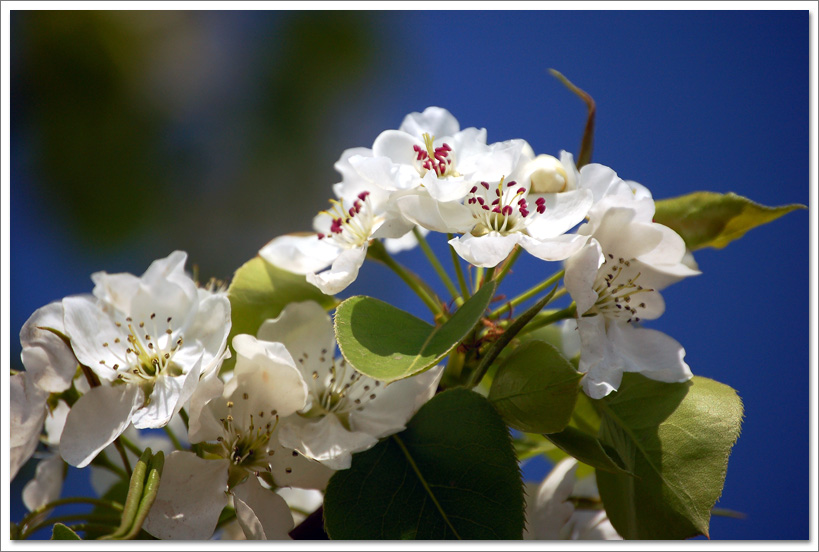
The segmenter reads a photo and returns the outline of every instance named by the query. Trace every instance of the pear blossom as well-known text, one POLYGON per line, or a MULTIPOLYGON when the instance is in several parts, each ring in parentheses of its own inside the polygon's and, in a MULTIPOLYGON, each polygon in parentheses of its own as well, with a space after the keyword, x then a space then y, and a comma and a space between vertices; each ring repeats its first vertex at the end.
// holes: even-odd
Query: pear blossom
POLYGON ((277 342, 283 345, 295 361, 307 393, 306 404, 292 415, 281 418, 278 437, 281 444, 334 469, 346 469, 350 466, 353 453, 369 449, 382 438, 402 430, 409 419, 420 406, 434 395, 442 373, 441 367, 436 367, 416 376, 391 383, 387 386, 354 370, 343 358, 334 358, 335 340, 333 326, 329 316, 316 302, 290 303, 276 319, 266 321, 258 331, 258 338, 264 342, 277 342))
POLYGON ((191 399, 189 441, 200 444, 207 455, 201 458, 192 453, 179 451, 172 453, 166 462, 158 496, 145 525, 147 532, 161 538, 192 539, 209 538, 213 533, 219 514, 229 499, 233 500, 239 522, 246 537, 254 539, 285 539, 294 522, 286 501, 267 487, 289 485, 324 488, 332 473, 328 468, 280 445, 276 437, 281 417, 289 416, 305 405, 307 394, 306 386, 292 359, 281 344, 260 341, 250 335, 237 335, 232 342, 238 357, 233 376, 225 385, 214 373, 207 377, 191 399))
POLYGON ((623 540, 613 527, 599 501, 599 495, 593 474, 579 479, 575 475, 578 467, 577 460, 570 457, 558 462, 553 469, 540 485, 527 484, 526 528, 524 532, 524 540, 623 540), (576 508, 573 501, 580 501, 600 505, 596 508, 586 509, 576 508))
POLYGON ((686 251, 684 242, 673 230, 651 221, 654 213, 654 202, 648 198, 636 199, 627 195, 613 195, 604 198, 590 209, 590 221, 579 228, 578 234, 590 236, 588 243, 565 262, 565 286, 576 303, 578 316, 576 322, 581 344, 579 370, 586 374, 583 380, 584 391, 592 398, 602 398, 619 387, 623 372, 639 372, 652 379, 668 382, 681 382, 691 378, 691 371, 683 359, 686 352, 677 341, 659 331, 636 327, 640 321, 658 318, 664 311, 665 305, 659 291, 674 282, 699 273, 682 262, 686 251))
POLYGON ((493 186, 484 181, 472 187, 466 199, 466 206, 470 208, 473 220, 468 233, 448 241, 460 256, 475 266, 494 267, 506 258, 517 244, 534 256, 547 261, 564 260, 579 250, 587 240, 587 236, 565 233, 582 221, 592 204, 592 194, 586 191, 575 191, 564 193, 530 194, 531 180, 520 185, 516 180, 501 179, 493 186))
POLYGON ((36 310, 25 323, 20 332, 20 341, 22 346, 21 359, 32 382, 45 392, 56 393, 64 391, 70 387, 78 367, 78 362, 71 348, 63 339, 65 333, 64 320, 64 309, 61 301, 56 301, 36 310))
POLYGON ((95 273, 93 296, 74 296, 63 299, 65 331, 74 353, 81 364, 91 369, 100 381, 77 400, 67 418, 60 446, 62 456, 71 465, 82 468, 132 424, 137 428, 163 427, 191 396, 201 377, 216 370, 227 353, 226 344, 230 326, 230 304, 225 294, 199 289, 183 269, 187 255, 177 250, 166 258, 154 261, 143 275, 95 273))
POLYGON ((53 409, 48 409, 44 423, 44 436, 42 440, 48 449, 38 463, 35 472, 34 478, 27 482, 23 489, 22 494, 23 503, 29 511, 34 511, 59 498, 62 490, 64 471, 64 462, 57 452, 62 432, 70 408, 64 400, 59 400, 53 409))

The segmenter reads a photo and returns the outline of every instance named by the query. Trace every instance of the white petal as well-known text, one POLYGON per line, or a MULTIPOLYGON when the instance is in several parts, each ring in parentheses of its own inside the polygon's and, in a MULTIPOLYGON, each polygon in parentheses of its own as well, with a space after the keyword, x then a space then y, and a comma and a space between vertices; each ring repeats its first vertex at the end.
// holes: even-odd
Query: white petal
POLYGON ((202 360, 201 373, 206 374, 213 370, 218 370, 227 346, 227 340, 231 327, 231 315, 230 302, 226 296, 213 294, 200 301, 195 317, 190 326, 184 332, 185 345, 190 346, 195 343, 197 349, 202 351, 202 360))
POLYGON ((360 268, 366 258, 367 246, 352 249, 344 250, 332 264, 330 269, 318 274, 307 274, 307 281, 318 287, 325 294, 330 295, 334 295, 341 292, 356 279, 360 268))
POLYGON ((457 202, 440 202, 430 196, 426 190, 420 191, 416 193, 404 195, 396 198, 396 205, 405 218, 426 229, 439 232, 465 233, 472 229, 475 225, 475 221, 469 208, 457 202))
POLYGON ((195 363, 190 370, 182 375, 172 377, 162 373, 155 380, 153 390, 146 405, 135 412, 132 418, 133 426, 140 429, 164 427, 190 398, 199 380, 200 368, 200 362, 195 363))
POLYGON ((309 457, 337 470, 350 468, 351 458, 352 453, 369 449, 377 443, 377 439, 363 432, 350 432, 343 427, 335 415, 327 415, 321 418, 306 419, 299 416, 294 416, 280 421, 279 440, 284 447, 294 449, 309 457))
POLYGON ((37 446, 46 414, 46 404, 47 394, 32 383, 28 378, 25 372, 13 375, 9 378, 10 416, 10 480, 14 478, 21 467, 31 457, 37 446))
POLYGON ((595 163, 591 163, 582 167, 579 172, 580 178, 578 187, 592 191, 594 195, 594 201, 598 202, 606 195, 618 189, 618 185, 626 186, 614 170, 606 166, 595 163))
POLYGON ((189 452, 175 451, 166 458, 157 496, 143 527, 150 534, 161 539, 196 540, 210 539, 215 529, 219 516, 227 501, 226 495, 229 461, 225 459, 205 460, 189 452))
POLYGON ((35 510, 59 498, 61 493, 63 482, 63 461, 57 454, 40 461, 37 465, 34 478, 25 485, 22 492, 22 496, 23 502, 29 511, 35 510))
POLYGON ((319 240, 316 234, 290 234, 275 238, 264 246, 259 252, 260 256, 270 264, 297 274, 307 274, 321 270, 330 265, 341 253, 340 249, 324 240, 319 240))
POLYGON ((443 108, 431 106, 425 109, 422 113, 414 112, 407 115, 398 129, 413 136, 420 137, 424 132, 429 133, 435 136, 451 136, 458 132, 460 127, 456 118, 447 110, 443 108))
POLYGON ((374 157, 385 157, 389 159, 394 163, 411 166, 414 166, 416 155, 414 146, 424 147, 420 134, 416 137, 410 135, 405 132, 397 130, 386 130, 379 135, 374 142, 372 150, 374 157))
POLYGON ((443 366, 437 366, 427 371, 415 376, 390 383, 383 389, 376 391, 376 398, 366 403, 362 410, 356 410, 350 413, 350 425, 353 430, 365 432, 379 439, 398 432, 404 429, 407 422, 422 405, 434 396, 443 371, 443 366))
POLYGON ((309 301, 288 304, 280 314, 278 318, 264 321, 257 334, 259 340, 282 343, 294 360, 302 358, 303 362, 297 364, 304 377, 311 377, 313 371, 324 372, 333 362, 335 346, 335 336, 333 324, 328 313, 317 303, 309 301))
POLYGON ((269 444, 269 450, 274 453, 268 458, 273 478, 278 487, 296 487, 300 488, 324 490, 329 480, 336 471, 317 461, 307 457, 291 449, 281 446, 278 441, 278 435, 274 434, 269 444))
POLYGON ((473 186, 473 180, 467 180, 463 177, 452 177, 438 178, 434 171, 428 171, 424 176, 422 180, 424 187, 431 197, 440 202, 455 202, 459 201, 465 197, 473 186))
POLYGON ((56 407, 52 411, 47 414, 44 425, 46 436, 46 444, 57 447, 59 444, 60 440, 70 408, 66 402, 62 400, 58 400, 56 407))
POLYGON ((235 509, 237 518, 247 539, 252 540, 287 540, 291 537, 287 534, 294 528, 294 522, 286 501, 272 490, 262 487, 256 478, 251 476, 246 482, 236 487, 233 491, 235 509))
POLYGON ((575 511, 573 504, 567 501, 573 492, 577 462, 574 458, 566 458, 557 464, 539 486, 536 496, 528 499, 534 501, 534 506, 531 510, 531 516, 528 521, 529 531, 538 540, 553 540, 560 539, 560 532, 575 511))
POLYGON ((619 354, 625 359, 624 370, 631 372, 638 372, 651 379, 664 382, 683 382, 689 380, 692 376, 690 368, 684 360, 685 350, 676 340, 661 332, 653 329, 637 328, 625 323, 611 324, 608 330, 608 334, 619 354))
POLYGON ((562 322, 561 327, 561 338, 562 352, 566 358, 571 359, 580 354, 581 350, 581 345, 576 319, 567 319, 562 322))
POLYGON ((537 239, 524 235, 520 235, 517 242, 532 255, 540 259, 547 261, 558 261, 565 260, 579 251, 588 242, 588 237, 580 234, 565 234, 551 238, 537 239))
POLYGON ((108 381, 117 380, 117 373, 112 367, 116 364, 122 362, 121 358, 124 354, 126 335, 97 304, 91 296, 68 297, 63 300, 65 328, 73 350, 79 362, 90 368, 101 378, 108 381), (120 346, 122 350, 118 356, 113 345, 114 339, 122 335, 120 346), (103 345, 109 343, 108 347, 103 345))
POLYGON ((534 208, 534 203, 538 197, 543 197, 546 209, 543 215, 533 210, 530 215, 532 219, 527 228, 530 235, 536 238, 554 237, 563 234, 571 229, 585 218, 592 204, 592 193, 587 190, 576 190, 567 192, 552 194, 529 194, 527 199, 531 207, 534 208))
POLYGON ((225 384, 218 378, 218 373, 214 371, 202 378, 190 398, 188 440, 192 443, 214 440, 222 434, 223 426, 216 417, 212 415, 212 410, 206 407, 209 402, 221 396, 225 384))
MULTIPOLYGON (((408 233, 399 238, 388 238, 383 240, 384 246, 388 253, 394 255, 403 251, 413 249, 418 245, 418 241, 413 233, 408 233)), ((428 235, 429 230, 419 226, 418 229, 420 233, 424 236, 428 235)))
POLYGON ((22 347, 21 359, 32 382, 42 389, 49 392, 61 392, 69 388, 72 380, 77 371, 78 363, 71 348, 58 336, 47 328, 53 329, 65 335, 62 301, 56 301, 35 311, 26 322, 20 332, 20 340, 22 347))
POLYGON ((142 401, 142 392, 134 385, 120 385, 110 386, 104 385, 93 388, 74 404, 67 418, 61 437, 60 452, 64 460, 71 465, 81 468, 89 464, 99 452, 115 440, 129 425, 134 411, 138 408, 142 401))
POLYGON ((590 398, 597 399, 602 398, 618 388, 622 380, 623 368, 623 360, 616 352, 611 340, 607 334, 606 321, 603 316, 581 317, 577 319, 577 323, 582 347, 578 371, 586 373, 582 381, 584 391, 590 398))
MULTIPOLYGON (((280 417, 287 416, 305 407, 308 393, 308 388, 299 369, 283 344, 258 340, 251 335, 241 334, 234 337, 233 346, 237 354, 237 360, 234 372, 234 379, 229 382, 246 391, 250 398, 247 407, 249 413, 266 412, 276 409, 280 417)), ((237 416, 241 416, 245 401, 236 404, 237 416)))
POLYGON ((467 233, 448 242, 455 250, 459 256, 474 266, 485 267, 495 267, 507 257, 518 242, 520 235, 511 235, 503 236, 497 233, 491 233, 478 237, 467 233))

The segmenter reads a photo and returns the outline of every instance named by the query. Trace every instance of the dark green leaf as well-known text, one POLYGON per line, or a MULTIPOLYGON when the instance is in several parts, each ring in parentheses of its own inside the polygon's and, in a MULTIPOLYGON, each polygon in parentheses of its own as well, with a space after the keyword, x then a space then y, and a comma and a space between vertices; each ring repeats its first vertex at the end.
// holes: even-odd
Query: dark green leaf
MULTIPOLYGON (((288 272, 269 264, 260 257, 255 257, 240 267, 236 272, 228 290, 228 295, 231 305, 231 315, 232 325, 228 343, 238 334, 249 334, 255 336, 260 326, 265 320, 277 317, 288 303, 312 300, 317 302, 327 309, 333 308, 337 303, 336 298, 324 294, 316 287, 306 281, 305 276, 288 272)), ((231 368, 235 362, 235 356, 223 364, 223 371, 231 368)))
POLYGON ((520 539, 522 535, 524 498, 519 470, 506 426, 488 401, 478 394, 462 388, 442 392, 422 407, 409 423, 406 430, 383 441, 368 451, 354 455, 351 468, 337 472, 328 485, 324 501, 326 529, 331 538, 360 540, 379 539, 393 540, 400 539, 520 539))
POLYGON ((53 527, 51 540, 82 540, 77 533, 65 525, 61 523, 56 523, 53 527))
POLYGON ((618 391, 598 402, 601 407, 600 441, 616 450, 633 477, 597 471, 597 482, 609 518, 617 531, 627 539, 680 539, 708 533, 711 510, 721 494, 730 453, 739 434, 743 411, 741 400, 732 388, 707 378, 697 377, 688 382, 671 384, 654 381, 637 374, 626 373, 618 391))
POLYGON ((483 315, 494 293, 494 284, 487 284, 457 310, 453 316, 442 326, 434 327, 408 313, 380 300, 364 296, 358 296, 347 299, 338 306, 335 316, 335 331, 341 353, 352 366, 366 375, 379 380, 390 382, 417 374, 435 365, 449 353, 475 326, 483 315))
POLYGON ((519 347, 503 361, 495 375, 489 395, 489 399, 497 409, 508 425, 518 430, 533 433, 557 433, 567 426, 575 406, 582 376, 552 345, 539 341, 529 341, 519 347))
POLYGON ((795 204, 776 207, 769 207, 758 204, 746 198, 733 193, 723 194, 712 192, 696 192, 682 196, 657 201, 654 220, 676 231, 684 240, 691 251, 707 247, 722 248, 732 241, 741 238, 747 231, 772 221, 794 210, 807 208, 803 205, 795 204))
POLYGON ((615 473, 630 475, 618 453, 612 447, 605 445, 593 436, 569 426, 559 433, 548 434, 544 436, 560 449, 584 463, 597 469, 615 473))

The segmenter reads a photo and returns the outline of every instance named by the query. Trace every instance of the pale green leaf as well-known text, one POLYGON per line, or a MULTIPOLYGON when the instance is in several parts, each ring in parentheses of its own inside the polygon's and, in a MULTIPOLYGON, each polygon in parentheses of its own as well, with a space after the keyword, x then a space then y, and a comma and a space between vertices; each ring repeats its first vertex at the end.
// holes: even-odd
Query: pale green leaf
POLYGON ((340 351, 347 361, 359 372, 379 380, 389 382, 409 377, 432 367, 441 360, 472 331, 483 315, 494 293, 495 285, 490 283, 484 286, 455 312, 445 324, 435 327, 387 303, 371 297, 358 296, 347 299, 338 306, 335 316, 335 329, 340 351))
POLYGON ((496 372, 489 394, 489 399, 497 409, 508 425, 518 430, 533 433, 554 433, 560 431, 567 426, 575 406, 582 376, 552 345, 539 341, 528 341, 517 348, 505 359, 496 372))
POLYGON ((56 523, 53 527, 51 540, 82 540, 80 536, 70 528, 65 525, 61 523, 56 523))
POLYGON ((769 207, 758 204, 744 197, 731 193, 724 194, 700 191, 673 198, 656 201, 655 222, 665 225, 676 231, 684 240, 688 248, 693 251, 707 247, 722 248, 732 241, 741 238, 747 231, 772 221, 794 210, 807 208, 803 205, 795 204, 773 207, 769 207))
POLYGON ((729 454, 739 434, 743 411, 741 400, 732 388, 707 378, 697 377, 686 383, 665 383, 654 381, 637 374, 626 373, 618 391, 598 402, 601 407, 600 441, 604 444, 615 449, 626 467, 635 477, 597 471, 597 482, 608 516, 618 533, 628 539, 680 539, 708 533, 711 511, 722 491, 729 454))

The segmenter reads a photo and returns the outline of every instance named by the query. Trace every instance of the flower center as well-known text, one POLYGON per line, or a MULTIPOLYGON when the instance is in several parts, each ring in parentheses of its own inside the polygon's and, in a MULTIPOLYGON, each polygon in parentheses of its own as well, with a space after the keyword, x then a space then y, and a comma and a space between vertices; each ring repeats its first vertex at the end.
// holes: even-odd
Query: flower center
POLYGON ((442 178, 452 176, 460 176, 456 170, 454 164, 454 158, 452 149, 448 144, 444 143, 435 149, 433 143, 435 137, 426 132, 422 136, 425 146, 425 148, 414 144, 413 149, 416 153, 416 167, 422 177, 429 171, 434 171, 438 178, 442 178))
MULTIPOLYGON (((312 372, 310 382, 313 401, 311 408, 306 412, 299 413, 305 417, 322 417, 329 414, 336 415, 346 429, 350 430, 349 419, 349 414, 355 411, 362 411, 368 403, 377 397, 376 388, 380 387, 381 382, 365 376, 348 365, 345 358, 333 359, 328 366, 326 356, 328 352, 325 348, 319 361, 325 367, 320 374, 318 370, 312 372)), ((297 360, 303 364, 307 356, 303 355, 297 360)))
POLYGON ((644 287, 637 283, 641 273, 631 274, 630 265, 635 259, 614 259, 614 255, 610 254, 600 269, 594 284, 594 289, 598 295, 598 299, 594 306, 589 312, 602 314, 605 318, 624 320, 629 323, 640 322, 639 311, 646 308, 646 303, 641 301, 640 294, 654 292, 654 289, 644 287))
POLYGON ((152 313, 147 323, 144 321, 134 322, 131 317, 127 317, 124 322, 115 322, 116 326, 121 329, 123 333, 115 337, 112 343, 104 342, 103 347, 108 348, 118 361, 109 367, 104 359, 99 362, 117 372, 117 379, 125 383, 140 385, 145 391, 146 397, 150 395, 155 381, 160 375, 178 376, 183 373, 182 367, 173 361, 174 354, 183 346, 183 338, 180 331, 174 340, 174 331, 171 325, 172 317, 166 319, 167 327, 161 331, 156 324, 157 315, 152 313))
MULTIPOLYGON (((467 196, 466 204, 472 209, 473 216, 478 222, 471 232, 474 236, 479 236, 494 232, 504 235, 523 231, 528 223, 526 218, 530 216, 529 205, 526 198, 527 190, 523 187, 518 187, 517 181, 508 181, 504 190, 504 180, 502 177, 497 187, 491 193, 492 187, 486 182, 481 182, 479 187, 474 185, 467 196)), ((545 212, 545 199, 541 197, 536 200, 536 211, 541 214, 545 212)))
MULTIPOLYGON (((267 445, 279 419, 276 410, 271 410, 266 417, 264 411, 260 411, 256 414, 251 413, 241 420, 236 420, 233 414, 234 402, 228 399, 227 404, 228 413, 226 417, 220 419, 223 429, 223 435, 217 438, 220 448, 216 453, 231 461, 233 465, 253 472, 264 471, 269 471, 268 456, 273 455, 268 450, 267 445)), ((248 392, 242 395, 243 400, 249 400, 248 392)))
POLYGON ((318 239, 327 240, 342 248, 351 249, 359 247, 368 242, 372 234, 375 223, 372 206, 369 197, 370 193, 366 191, 359 194, 351 207, 346 208, 343 201, 330 200, 332 209, 320 212, 332 218, 329 234, 318 233, 318 239))

